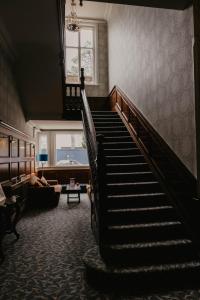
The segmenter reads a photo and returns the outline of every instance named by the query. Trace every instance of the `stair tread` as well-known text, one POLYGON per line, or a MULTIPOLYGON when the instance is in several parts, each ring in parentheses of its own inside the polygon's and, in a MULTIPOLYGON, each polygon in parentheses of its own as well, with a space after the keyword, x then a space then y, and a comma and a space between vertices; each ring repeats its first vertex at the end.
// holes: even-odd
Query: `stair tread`
POLYGON ((118 195, 108 195, 108 198, 125 198, 134 197, 132 198, 137 197, 141 197, 156 196, 163 196, 167 195, 164 193, 157 192, 153 193, 148 193, 136 194, 132 194, 120 195, 122 194, 118 195))
POLYGON ((134 267, 120 267, 106 266, 106 268, 108 271, 112 271, 114 273, 121 273, 123 274, 128 273, 135 274, 140 273, 138 274, 145 273, 161 272, 166 271, 185 270, 192 268, 200 268, 200 261, 198 260, 194 260, 188 261, 187 259, 187 261, 180 263, 161 264, 157 265, 142 266, 134 267))
POLYGON ((111 230, 120 230, 127 229, 144 228, 160 227, 171 226, 177 225, 181 225, 183 224, 179 221, 168 221, 164 222, 154 222, 144 223, 134 224, 116 225, 112 225, 108 226, 108 229, 111 230))
POLYGON ((165 247, 172 246, 187 245, 191 245, 192 243, 192 241, 188 239, 178 239, 174 240, 157 241, 153 242, 145 242, 126 244, 122 244, 106 245, 111 249, 117 250, 130 249, 134 249, 149 248, 158 247, 162 247, 167 246, 165 247))
POLYGON ((119 213, 136 212, 141 212, 152 211, 156 211, 172 209, 172 210, 174 209, 173 206, 167 205, 165 206, 160 206, 150 207, 134 208, 128 208, 112 209, 108 209, 108 212, 111 213, 119 213))
POLYGON ((135 166, 138 165, 136 166, 142 165, 140 166, 147 165, 149 164, 145 162, 143 163, 120 163, 116 164, 118 163, 110 164, 105 164, 108 166, 135 166))
POLYGON ((130 182, 114 183, 107 183, 107 186, 122 186, 127 185, 125 186, 131 185, 133 186, 136 185, 134 186, 139 185, 137 186, 142 185, 146 184, 144 185, 153 184, 159 184, 159 182, 157 181, 142 181, 144 182, 140 181, 142 182, 130 182))
POLYGON ((106 174, 108 176, 116 176, 131 175, 141 175, 152 174, 153 176, 153 173, 149 171, 143 171, 145 172, 140 171, 142 172, 125 172, 115 173, 111 172, 106 174))
POLYGON ((106 158, 134 158, 132 157, 136 158, 140 158, 145 156, 138 154, 140 155, 105 155, 106 158))

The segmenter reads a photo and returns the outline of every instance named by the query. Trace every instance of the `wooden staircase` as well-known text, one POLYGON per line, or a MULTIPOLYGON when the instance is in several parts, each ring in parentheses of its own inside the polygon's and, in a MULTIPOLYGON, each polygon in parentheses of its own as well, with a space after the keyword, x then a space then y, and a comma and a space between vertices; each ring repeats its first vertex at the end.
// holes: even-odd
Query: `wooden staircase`
POLYGON ((105 199, 103 199, 105 207, 104 226, 104 231, 101 242, 101 257, 91 249, 85 256, 85 260, 88 272, 88 276, 93 279, 96 278, 105 284, 113 282, 116 287, 118 281, 120 285, 128 283, 130 288, 130 279, 135 288, 149 288, 156 285, 165 286, 177 286, 197 280, 200 270, 200 263, 199 254, 193 242, 189 232, 171 199, 165 191, 143 153, 131 136, 125 125, 117 112, 105 111, 93 111, 92 116, 95 129, 97 135, 103 135, 103 140, 102 145, 105 161, 105 192, 104 190, 105 199), (94 262, 94 254, 98 258, 94 262))

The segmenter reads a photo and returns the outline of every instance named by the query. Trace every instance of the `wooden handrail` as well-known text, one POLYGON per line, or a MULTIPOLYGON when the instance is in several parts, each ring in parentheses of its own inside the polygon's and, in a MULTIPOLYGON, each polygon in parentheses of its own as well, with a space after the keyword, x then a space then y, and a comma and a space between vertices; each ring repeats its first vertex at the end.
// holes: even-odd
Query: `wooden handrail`
POLYGON ((86 119, 88 123, 88 128, 86 129, 90 130, 86 133, 90 136, 91 140, 91 146, 93 154, 93 158, 97 159, 97 146, 96 133, 95 129, 94 124, 91 113, 87 99, 86 95, 85 90, 81 90, 81 93, 83 102, 83 106, 84 120, 86 119))

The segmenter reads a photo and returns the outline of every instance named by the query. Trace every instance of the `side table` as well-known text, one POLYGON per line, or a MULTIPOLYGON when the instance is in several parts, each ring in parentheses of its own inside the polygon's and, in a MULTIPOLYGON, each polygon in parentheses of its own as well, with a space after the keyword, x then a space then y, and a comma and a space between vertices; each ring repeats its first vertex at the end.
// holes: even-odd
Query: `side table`
POLYGON ((73 187, 68 184, 66 187, 67 199, 67 203, 69 203, 69 200, 72 199, 78 199, 79 204, 80 202, 80 194, 81 190, 80 185, 77 185, 73 186, 73 187), (74 196, 71 196, 72 195, 74 196))

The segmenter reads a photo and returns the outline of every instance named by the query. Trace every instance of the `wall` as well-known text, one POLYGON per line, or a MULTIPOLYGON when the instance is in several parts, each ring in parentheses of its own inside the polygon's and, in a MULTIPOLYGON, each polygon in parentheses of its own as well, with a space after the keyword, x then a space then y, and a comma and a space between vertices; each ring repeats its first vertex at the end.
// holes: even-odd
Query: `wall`
POLYGON ((144 115, 193 174, 196 175, 195 130, 194 110, 193 63, 192 51, 193 31, 193 22, 192 7, 184 11, 166 10, 162 9, 120 5, 113 5, 111 13, 108 21, 109 69, 109 89, 111 90, 114 85, 118 85, 136 105, 140 109, 144 115))
POLYGON ((0 24, 0 121, 2 121, 0 124, 0 182, 6 182, 9 180, 14 180, 14 182, 23 176, 28 175, 35 170, 35 150, 33 134, 33 127, 26 122, 21 105, 13 69, 14 67, 16 57, 8 34, 2 24, 0 24))
POLYGON ((96 85, 90 85, 86 86, 86 92, 88 97, 104 97, 108 96, 108 59, 107 32, 107 23, 105 22, 101 22, 97 24, 98 28, 98 39, 97 43, 98 47, 97 51, 98 59, 98 67, 97 65, 98 71, 98 84, 96 85))
POLYGON ((16 58, 16 54, 15 53, 11 42, 5 28, 1 22, 0 25, 0 108, 1 106, 0 113, 0 120, 1 120, 26 133, 32 135, 32 126, 26 122, 20 101, 20 98, 13 70, 16 58))

